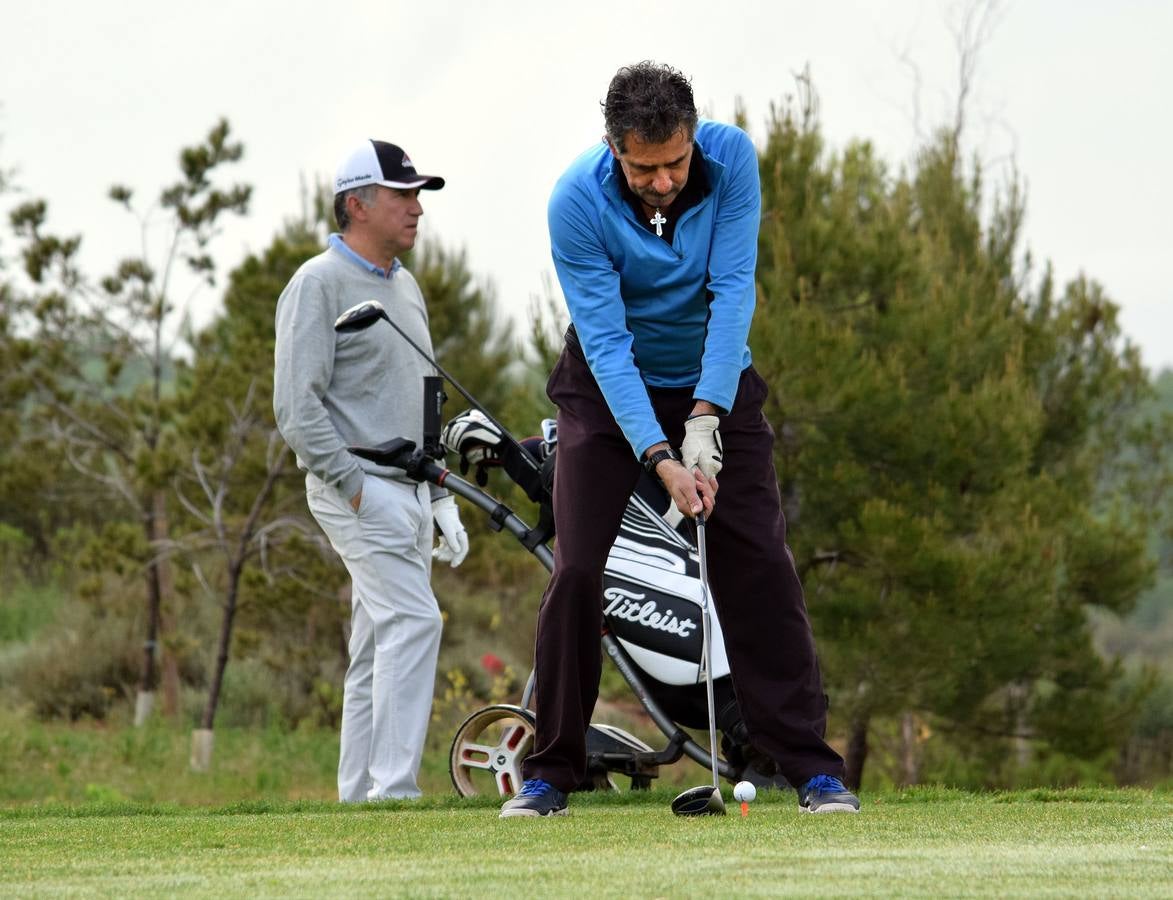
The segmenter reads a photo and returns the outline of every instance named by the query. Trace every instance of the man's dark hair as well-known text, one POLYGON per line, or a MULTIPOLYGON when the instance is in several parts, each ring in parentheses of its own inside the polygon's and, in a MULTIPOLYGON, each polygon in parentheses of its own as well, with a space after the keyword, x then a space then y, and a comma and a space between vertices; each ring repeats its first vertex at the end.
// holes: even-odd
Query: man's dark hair
POLYGON ((624 139, 632 132, 642 141, 659 144, 664 142, 683 129, 689 139, 693 137, 698 117, 690 81, 680 72, 670 66, 649 61, 621 68, 611 80, 605 100, 602 104, 607 136, 620 153, 625 152, 624 139))

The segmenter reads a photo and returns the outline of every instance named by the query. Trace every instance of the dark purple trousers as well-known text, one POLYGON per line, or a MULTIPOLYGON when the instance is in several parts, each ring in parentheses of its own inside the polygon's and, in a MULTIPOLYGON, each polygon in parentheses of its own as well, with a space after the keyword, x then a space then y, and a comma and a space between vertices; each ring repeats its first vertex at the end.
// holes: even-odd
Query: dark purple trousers
MULTIPOLYGON (((733 410, 721 419, 724 459, 715 509, 706 531, 710 584, 724 636, 737 701, 754 745, 774 758, 788 781, 799 786, 817 773, 843 777, 843 759, 825 743, 826 702, 800 583, 788 548, 773 459, 773 432, 761 411, 768 387, 752 367, 742 372, 733 410)), ((536 640, 535 749, 522 765, 525 779, 541 778, 568 793, 586 777, 586 732, 597 698, 601 671, 602 579, 606 559, 641 469, 578 349, 565 348, 549 378, 546 392, 558 408, 558 445, 553 498, 556 532, 554 570, 539 609, 536 640)), ((652 405, 671 445, 681 446, 684 423, 693 406, 692 388, 650 390, 652 405)))

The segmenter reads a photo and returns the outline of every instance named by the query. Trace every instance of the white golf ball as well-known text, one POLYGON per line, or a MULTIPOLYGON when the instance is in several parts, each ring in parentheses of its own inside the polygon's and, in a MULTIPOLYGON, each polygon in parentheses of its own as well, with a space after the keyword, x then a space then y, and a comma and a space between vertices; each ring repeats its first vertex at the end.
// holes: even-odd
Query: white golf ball
POLYGON ((755 785, 747 781, 741 781, 735 785, 733 793, 734 799, 739 802, 752 802, 756 797, 756 789, 755 785))

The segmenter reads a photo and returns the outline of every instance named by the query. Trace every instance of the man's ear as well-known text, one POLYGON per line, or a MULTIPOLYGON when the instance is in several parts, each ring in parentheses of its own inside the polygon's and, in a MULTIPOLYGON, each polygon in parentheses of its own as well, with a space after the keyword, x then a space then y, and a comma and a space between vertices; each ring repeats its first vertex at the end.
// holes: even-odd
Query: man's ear
POLYGON ((611 140, 609 136, 605 135, 604 134, 603 138, 613 156, 618 159, 620 157, 620 153, 614 144, 611 140))
POLYGON ((347 211, 352 221, 365 221, 367 217, 366 211, 368 206, 355 194, 352 194, 346 198, 347 211))

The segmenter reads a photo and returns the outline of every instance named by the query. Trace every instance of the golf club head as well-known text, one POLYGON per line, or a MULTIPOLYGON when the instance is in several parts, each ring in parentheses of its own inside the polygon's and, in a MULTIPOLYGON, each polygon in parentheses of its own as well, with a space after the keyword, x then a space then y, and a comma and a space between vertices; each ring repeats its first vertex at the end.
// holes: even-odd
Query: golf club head
POLYGON ((726 815, 726 808, 720 790, 709 785, 705 785, 687 790, 677 796, 671 803, 672 812, 677 816, 726 815))
POLYGON ((376 300, 370 300, 355 305, 343 312, 335 321, 333 329, 337 332, 348 332, 359 331, 369 327, 381 318, 389 320, 386 311, 380 302, 376 300))

